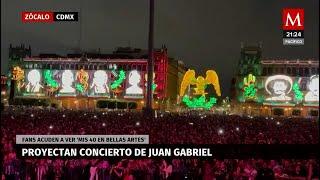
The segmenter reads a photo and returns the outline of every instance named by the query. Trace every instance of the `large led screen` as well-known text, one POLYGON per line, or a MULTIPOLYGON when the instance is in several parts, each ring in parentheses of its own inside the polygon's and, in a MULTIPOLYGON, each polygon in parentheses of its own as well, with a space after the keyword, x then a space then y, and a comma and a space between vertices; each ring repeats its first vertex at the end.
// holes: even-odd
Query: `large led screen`
POLYGON ((104 70, 98 70, 94 71, 90 71, 89 84, 89 96, 98 96, 109 97, 110 95, 110 76, 108 72, 104 70))
POLYGON ((42 71, 37 69, 32 69, 30 70, 26 70, 25 75, 25 83, 24 85, 25 91, 24 95, 40 95, 43 93, 44 85, 43 87, 42 71))
POLYGON ((59 72, 54 72, 54 74, 58 74, 55 76, 57 81, 59 84, 59 88, 58 95, 61 96, 75 96, 76 94, 76 89, 75 85, 76 81, 75 71, 71 70, 59 70, 61 71, 56 70, 59 72))
POLYGON ((129 98, 138 99, 143 98, 144 89, 143 86, 143 76, 140 72, 136 70, 133 70, 127 73, 128 74, 126 80, 125 98, 129 98))
POLYGON ((304 98, 305 102, 319 102, 319 75, 315 75, 311 76, 307 85, 307 91, 304 98))
POLYGON ((282 75, 275 75, 267 78, 265 82, 265 89, 269 96, 266 99, 266 101, 291 101, 292 99, 291 94, 290 94, 292 89, 293 83, 292 79, 288 76, 282 75))
POLYGON ((26 70, 25 82, 24 88, 24 92, 30 94, 49 92, 54 94, 57 96, 78 96, 101 97, 111 97, 112 91, 117 89, 117 87, 112 89, 112 85, 115 86, 119 83, 123 84, 125 86, 119 86, 122 90, 116 95, 120 98, 122 97, 130 99, 142 99, 146 88, 145 79, 145 74, 135 70, 124 72, 119 71, 116 77, 112 77, 111 71, 99 70, 67 70, 51 70, 47 69, 41 70, 34 69, 32 70, 26 70))

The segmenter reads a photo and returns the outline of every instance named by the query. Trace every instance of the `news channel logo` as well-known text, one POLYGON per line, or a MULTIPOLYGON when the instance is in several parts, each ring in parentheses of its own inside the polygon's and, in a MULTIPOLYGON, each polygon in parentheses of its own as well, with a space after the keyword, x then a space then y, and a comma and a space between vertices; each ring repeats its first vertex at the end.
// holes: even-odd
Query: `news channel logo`
POLYGON ((63 22, 73 22, 78 21, 78 12, 60 12, 42 11, 36 11, 32 12, 23 12, 21 13, 22 17, 22 22, 27 23, 50 23, 58 21, 63 22))
POLYGON ((293 45, 295 46, 300 45, 304 45, 304 9, 300 8, 284 8, 282 11, 282 19, 283 39, 283 45, 293 45))

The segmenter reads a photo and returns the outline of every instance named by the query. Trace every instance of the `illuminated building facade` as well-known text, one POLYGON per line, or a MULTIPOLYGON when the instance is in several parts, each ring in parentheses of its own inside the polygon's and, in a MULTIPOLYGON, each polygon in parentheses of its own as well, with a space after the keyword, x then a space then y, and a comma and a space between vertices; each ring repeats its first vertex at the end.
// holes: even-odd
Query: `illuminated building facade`
POLYGON ((182 103, 187 107, 193 109, 202 109, 211 110, 211 109, 217 102, 217 97, 221 97, 221 91, 220 87, 219 78, 217 74, 214 70, 208 70, 206 71, 206 75, 205 77, 200 75, 197 76, 195 71, 190 69, 185 73, 185 74, 181 83, 179 95, 181 99, 182 97, 182 103), (215 97, 212 93, 208 93, 206 89, 209 87, 207 86, 212 86, 215 91, 215 97))
MULTIPOLYGON (((28 57, 12 60, 10 69, 13 77, 17 76, 15 83, 15 97, 34 98, 43 98, 48 99, 53 103, 60 107, 76 109, 93 108, 98 100, 105 99, 110 99, 124 101, 133 101, 138 103, 138 108, 143 107, 146 94, 147 78, 147 51, 139 49, 125 48, 119 48, 111 54, 89 53, 84 55, 78 54, 69 54, 65 57, 53 55, 41 54, 37 57, 28 57)), ((160 103, 164 103, 169 99, 173 97, 177 97, 177 92, 171 90, 177 88, 178 84, 173 82, 178 82, 179 71, 176 71, 176 76, 168 75, 169 69, 175 66, 176 59, 169 61, 166 47, 154 51, 155 64, 154 67, 154 81, 152 89, 154 90, 154 106, 160 108, 160 103)))
POLYGON ((261 60, 261 46, 241 47, 241 58, 236 76, 233 81, 232 96, 233 94, 233 103, 238 105, 238 111, 247 114, 249 114, 295 116, 319 116, 319 62, 315 60, 261 60))

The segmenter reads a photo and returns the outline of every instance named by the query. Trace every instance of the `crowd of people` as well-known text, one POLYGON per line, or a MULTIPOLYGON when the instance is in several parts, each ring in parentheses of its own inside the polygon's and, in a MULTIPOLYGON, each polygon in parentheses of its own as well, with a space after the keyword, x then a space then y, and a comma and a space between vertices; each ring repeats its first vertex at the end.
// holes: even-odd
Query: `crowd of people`
POLYGON ((314 159, 303 160, 287 159, 268 160, 258 159, 225 159, 221 160, 215 159, 210 160, 190 159, 124 159, 120 160, 102 159, 18 159, 14 147, 16 134, 105 134, 109 135, 116 134, 149 134, 151 144, 285 144, 317 144, 319 140, 319 123, 318 119, 293 118, 252 117, 233 115, 219 115, 200 112, 196 113, 192 112, 173 113, 159 112, 152 116, 145 116, 140 112, 116 111, 80 111, 11 107, 1 113, 2 154, 4 155, 2 161, 3 177, 7 179, 35 179, 39 180, 50 179, 88 179, 92 180, 109 179, 210 179, 291 179, 295 177, 301 177, 310 179, 319 177, 319 161, 314 159))
POLYGON ((245 180, 264 179, 268 180, 277 179, 306 179, 310 180, 319 178, 319 161, 315 159, 302 160, 286 159, 273 160, 253 159, 248 159, 244 160, 238 159, 226 159, 222 160, 216 159, 207 160, 191 159, 138 159, 132 160, 124 159, 120 160, 96 159, 70 159, 66 160, 58 159, 32 159, 20 160, 16 158, 15 152, 11 152, 5 154, 3 166, 3 178, 17 180, 21 179, 32 180, 73 180, 141 180, 173 180, 186 179, 197 180, 201 179, 208 180, 219 179, 224 180, 228 179, 239 180, 245 180))
POLYGON ((112 111, 101 112, 75 111, 65 110, 29 109, 14 108, 4 111, 1 116, 2 122, 2 132, 6 140, 13 141, 16 134, 106 134, 110 135, 115 134, 147 134, 150 138, 150 143, 155 144, 254 144, 317 144, 319 141, 319 122, 317 118, 311 119, 300 118, 244 117, 236 115, 220 115, 200 113, 195 114, 190 112, 178 113, 173 113, 159 112, 152 116, 145 116, 140 112, 112 111))

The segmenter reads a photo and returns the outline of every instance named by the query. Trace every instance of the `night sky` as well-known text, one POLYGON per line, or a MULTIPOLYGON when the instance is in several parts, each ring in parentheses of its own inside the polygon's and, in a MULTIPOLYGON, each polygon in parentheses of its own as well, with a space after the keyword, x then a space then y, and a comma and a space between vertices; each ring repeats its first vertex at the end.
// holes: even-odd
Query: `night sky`
MULTIPOLYGON (((240 54, 240 42, 253 43, 263 41, 263 58, 292 59, 301 59, 310 58, 319 59, 319 0, 232 0, 155 0, 155 47, 161 47, 162 43, 166 45, 170 56, 183 61, 190 67, 200 71, 207 69, 215 69, 218 73, 225 95, 229 89, 231 79, 235 71, 240 54), (281 12, 284 7, 299 7, 305 9, 305 45, 297 47, 282 46, 281 12)), ((80 49, 87 51, 93 51, 100 48, 102 53, 109 53, 119 46, 129 46, 147 49, 148 29, 148 0, 48 0, 44 1, 34 0, 1 0, 1 73, 4 74, 7 70, 9 44, 18 45, 22 44, 31 45, 33 56, 42 53, 55 53, 63 55, 74 52, 80 49), (46 24, 34 23, 21 23, 21 11, 47 11, 76 11, 81 12, 81 22, 58 22, 46 24), (81 26, 82 28, 82 39, 79 43, 81 26)))

